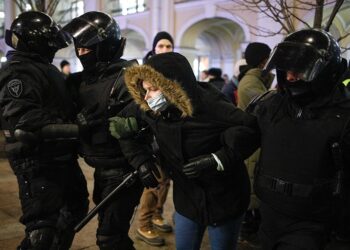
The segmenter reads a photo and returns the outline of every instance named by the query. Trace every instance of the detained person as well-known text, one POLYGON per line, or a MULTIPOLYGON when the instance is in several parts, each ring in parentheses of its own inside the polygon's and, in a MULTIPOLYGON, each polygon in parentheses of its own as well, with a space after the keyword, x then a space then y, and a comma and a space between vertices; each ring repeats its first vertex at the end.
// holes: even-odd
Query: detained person
MULTIPOLYGON (((190 65, 186 58, 178 53, 171 52, 152 56, 143 66, 134 66, 127 69, 125 75, 125 81, 129 91, 141 110, 142 120, 147 123, 155 137, 159 146, 160 164, 165 167, 174 184, 175 225, 176 245, 178 250, 193 249, 199 249, 205 229, 208 227, 211 247, 215 250, 235 249, 239 230, 244 213, 248 206, 250 189, 249 180, 243 160, 256 150, 260 141, 254 117, 236 108, 213 86, 197 82, 190 65)), ((121 145, 129 145, 124 147, 124 153, 132 165, 138 165, 146 152, 139 151, 134 138, 128 133, 124 136, 122 132, 124 126, 120 126, 121 119, 110 123, 110 130, 119 129, 118 137, 121 145)), ((133 118, 129 117, 125 119, 126 126, 133 118)))

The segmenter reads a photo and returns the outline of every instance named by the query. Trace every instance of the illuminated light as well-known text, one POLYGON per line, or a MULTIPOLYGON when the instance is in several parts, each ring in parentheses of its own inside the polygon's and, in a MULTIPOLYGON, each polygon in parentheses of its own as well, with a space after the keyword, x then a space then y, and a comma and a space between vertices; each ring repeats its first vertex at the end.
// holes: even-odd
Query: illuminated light
POLYGON ((30 4, 26 4, 25 10, 28 11, 32 9, 31 5, 30 4))
POLYGON ((3 56, 3 57, 0 58, 0 62, 2 62, 2 63, 7 61, 7 58, 3 56))

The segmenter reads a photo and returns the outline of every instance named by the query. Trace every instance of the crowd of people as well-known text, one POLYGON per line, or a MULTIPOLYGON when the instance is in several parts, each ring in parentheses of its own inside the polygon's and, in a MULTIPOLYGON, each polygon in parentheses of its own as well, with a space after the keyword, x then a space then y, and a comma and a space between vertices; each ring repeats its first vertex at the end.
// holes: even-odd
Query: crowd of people
POLYGON ((341 55, 339 44, 331 34, 321 29, 304 29, 288 35, 272 49, 264 43, 251 42, 245 50, 245 62, 231 80, 217 67, 202 72, 200 82, 196 78, 190 64, 184 56, 175 52, 173 38, 168 32, 160 31, 154 38, 151 51, 144 57, 143 64, 122 59, 126 38, 122 37, 119 25, 110 15, 92 10, 74 19, 61 29, 49 15, 36 11, 22 12, 6 32, 5 42, 14 49, 7 54, 8 62, 0 71, 0 100, 2 129, 6 138, 6 153, 11 167, 18 181, 22 213, 20 220, 25 227, 25 236, 17 250, 64 250, 70 248, 75 234, 74 227, 88 212, 88 199, 87 184, 77 160, 80 155, 94 170, 93 202, 99 205, 130 173, 137 172, 138 177, 127 182, 124 188, 99 209, 96 242, 100 250, 128 250, 135 249, 129 235, 130 223, 135 207, 139 206, 139 227, 136 232, 138 238, 148 244, 158 246, 167 244, 157 231, 172 233, 173 227, 163 218, 163 207, 172 180, 173 186, 175 244, 177 250, 196 250, 200 247, 206 229, 212 250, 235 250, 239 241, 264 250, 320 250, 325 248, 333 236, 349 248, 350 230, 350 104, 348 63, 341 55), (52 63, 56 52, 73 42, 77 57, 83 66, 83 72, 70 73, 69 62, 61 61, 61 73, 52 63), (270 90, 274 76, 272 70, 276 71, 277 89, 270 90))

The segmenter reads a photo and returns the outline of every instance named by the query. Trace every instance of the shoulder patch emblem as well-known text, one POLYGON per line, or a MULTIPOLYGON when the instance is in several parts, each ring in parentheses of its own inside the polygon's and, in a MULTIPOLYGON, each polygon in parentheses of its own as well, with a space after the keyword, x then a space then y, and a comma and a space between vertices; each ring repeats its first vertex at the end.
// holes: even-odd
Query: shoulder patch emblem
POLYGON ((23 90, 23 85, 21 80, 17 79, 12 79, 7 85, 8 90, 11 95, 12 96, 16 98, 20 97, 21 94, 23 90))

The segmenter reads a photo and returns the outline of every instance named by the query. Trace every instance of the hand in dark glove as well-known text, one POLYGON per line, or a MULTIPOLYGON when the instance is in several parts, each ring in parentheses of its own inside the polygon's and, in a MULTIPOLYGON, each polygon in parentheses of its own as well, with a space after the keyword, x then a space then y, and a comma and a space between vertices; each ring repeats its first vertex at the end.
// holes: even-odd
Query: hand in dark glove
POLYGON ((141 180, 143 184, 146 188, 153 188, 157 187, 159 183, 157 179, 158 178, 159 179, 162 177, 161 176, 156 166, 153 162, 149 161, 144 163, 138 168, 138 173, 141 180))
POLYGON ((211 168, 216 168, 218 164, 215 159, 213 155, 209 154, 211 155, 205 155, 197 157, 190 159, 188 163, 183 166, 183 173, 189 178, 194 178, 198 177, 203 170, 211 168))
POLYGON ((83 108, 80 113, 77 114, 77 121, 76 119, 77 124, 79 127, 80 132, 85 132, 94 127, 95 126, 102 124, 103 120, 101 117, 102 116, 97 115, 96 112, 98 108, 99 105, 97 104, 91 106, 83 108))

